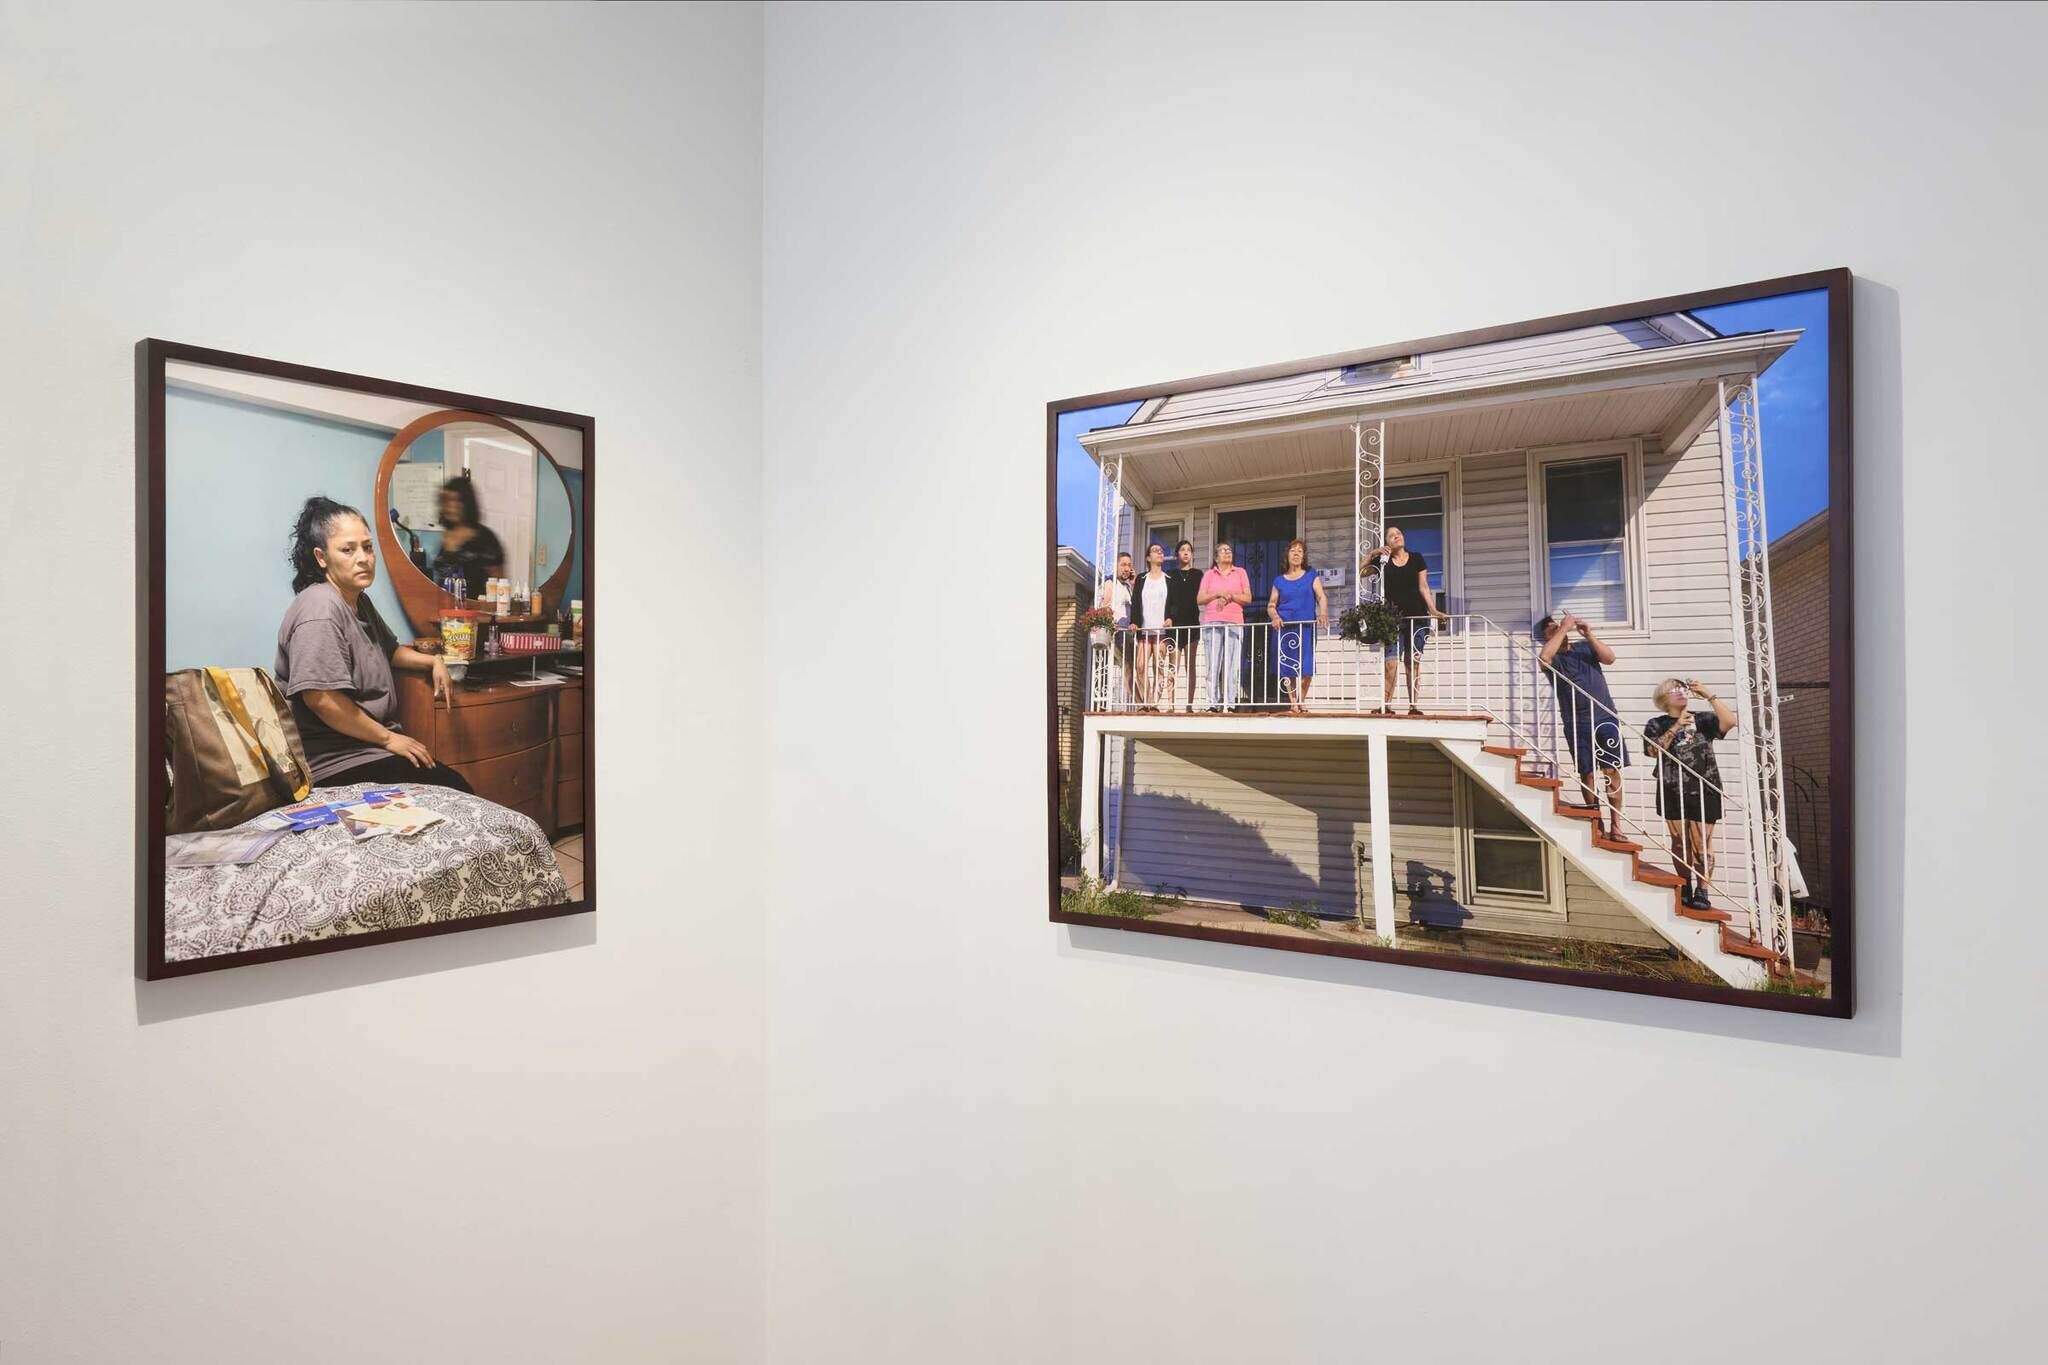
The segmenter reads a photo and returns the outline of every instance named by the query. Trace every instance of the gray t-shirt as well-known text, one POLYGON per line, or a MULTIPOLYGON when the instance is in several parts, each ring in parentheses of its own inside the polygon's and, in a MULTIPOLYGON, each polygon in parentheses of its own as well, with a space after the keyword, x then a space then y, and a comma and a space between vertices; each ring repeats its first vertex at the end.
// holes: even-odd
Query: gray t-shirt
POLYGON ((332 584, 322 581, 297 592, 283 619, 278 634, 275 677, 289 701, 312 774, 317 783, 336 773, 387 757, 387 751, 331 729, 314 714, 300 695, 311 689, 346 693, 373 719, 391 731, 400 731, 391 658, 399 643, 366 594, 360 597, 353 612, 332 584))

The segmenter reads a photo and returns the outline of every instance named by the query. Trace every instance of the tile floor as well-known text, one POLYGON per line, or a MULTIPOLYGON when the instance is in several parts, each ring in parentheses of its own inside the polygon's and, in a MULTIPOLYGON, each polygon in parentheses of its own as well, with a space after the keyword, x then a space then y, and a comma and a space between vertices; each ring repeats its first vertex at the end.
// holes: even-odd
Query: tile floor
POLYGON ((555 856, 569 891, 572 900, 581 899, 583 888, 583 837, 581 833, 560 837, 553 846, 555 856))

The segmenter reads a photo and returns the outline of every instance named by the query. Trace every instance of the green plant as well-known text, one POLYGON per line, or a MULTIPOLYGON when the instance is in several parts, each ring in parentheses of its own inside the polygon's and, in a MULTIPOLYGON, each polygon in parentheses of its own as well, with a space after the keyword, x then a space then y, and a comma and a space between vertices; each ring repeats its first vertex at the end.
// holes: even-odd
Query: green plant
POLYGON ((1323 926, 1321 920, 1310 912, 1303 902, 1294 902, 1284 909, 1269 909, 1264 912, 1266 919, 1271 922, 1307 931, 1319 931, 1323 926))
POLYGON ((1081 630, 1107 629, 1115 626, 1115 616, 1108 608, 1098 607, 1089 608, 1078 616, 1078 625, 1081 630))
POLYGON ((1059 792, 1058 819, 1059 838, 1060 868, 1062 873, 1071 873, 1079 870, 1083 846, 1082 840, 1070 798, 1070 790, 1067 782, 1061 781, 1059 792))
POLYGON ((1343 609, 1338 618, 1339 634, 1341 638, 1364 644, 1384 646, 1394 643, 1400 635, 1400 621, 1395 609, 1385 601, 1368 601, 1343 609))
POLYGON ((1078 887, 1061 892, 1061 908, 1064 913, 1103 917, 1145 919, 1172 907, 1167 903, 1126 889, 1112 889, 1084 872, 1080 875, 1078 887))
POLYGON ((1803 997, 1822 997, 1826 989, 1816 981, 1801 981, 1794 977, 1787 977, 1773 972, 1759 989, 1762 993, 1803 997))

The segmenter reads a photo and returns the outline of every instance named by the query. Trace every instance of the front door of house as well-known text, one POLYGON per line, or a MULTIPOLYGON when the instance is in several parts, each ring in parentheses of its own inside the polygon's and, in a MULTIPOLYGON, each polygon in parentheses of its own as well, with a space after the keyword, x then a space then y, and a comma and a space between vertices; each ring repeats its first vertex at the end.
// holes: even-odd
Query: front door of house
POLYGON ((1287 544, 1299 534, 1297 506, 1242 509, 1217 512, 1215 526, 1217 543, 1229 542, 1237 565, 1245 570, 1250 583, 1252 602, 1245 612, 1247 627, 1243 662, 1242 695, 1254 704, 1281 704, 1268 619, 1268 602, 1274 578, 1282 571, 1287 544))

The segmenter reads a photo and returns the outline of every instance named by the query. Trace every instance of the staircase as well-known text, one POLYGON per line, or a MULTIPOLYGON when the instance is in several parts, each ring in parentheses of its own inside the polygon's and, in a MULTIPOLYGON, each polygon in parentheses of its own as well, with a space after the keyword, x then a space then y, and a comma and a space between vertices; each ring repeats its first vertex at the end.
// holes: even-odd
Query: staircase
POLYGON ((1647 849, 1640 843, 1606 838, 1598 829, 1596 811, 1565 804, 1560 798, 1561 781, 1529 766, 1527 750, 1447 737, 1432 742, 1462 770, 1490 790, 1561 851, 1566 859, 1679 951, 1730 985, 1751 989, 1765 984, 1776 955, 1733 927, 1736 917, 1725 909, 1695 910, 1680 903, 1683 878, 1646 860, 1647 849))

